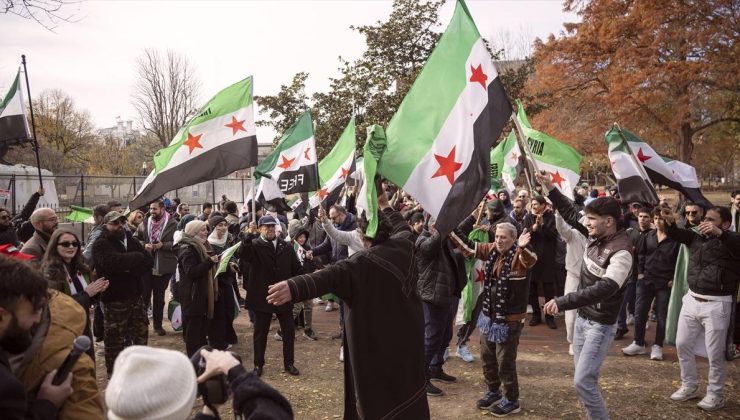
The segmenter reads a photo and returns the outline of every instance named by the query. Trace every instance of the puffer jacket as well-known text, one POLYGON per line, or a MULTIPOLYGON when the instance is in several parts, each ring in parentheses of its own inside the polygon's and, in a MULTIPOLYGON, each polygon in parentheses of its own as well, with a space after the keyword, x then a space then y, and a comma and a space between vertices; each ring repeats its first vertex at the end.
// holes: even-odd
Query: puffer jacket
POLYGON ((417 284, 417 290, 422 301, 439 306, 449 305, 452 301, 453 296, 459 298, 467 280, 465 273, 465 262, 463 254, 449 241, 441 237, 437 231, 433 234, 426 230, 421 233, 416 242, 416 260, 419 276, 417 284))
MULTIPOLYGON (((586 247, 577 291, 555 299, 559 310, 578 309, 579 316, 603 324, 615 324, 623 300, 626 282, 630 275, 633 260, 632 251, 632 242, 626 231, 620 230, 613 234, 597 239, 589 238, 586 247)), ((548 196, 557 210, 566 222, 575 228, 583 235, 588 236, 586 227, 579 223, 580 214, 574 204, 557 189, 553 189, 548 196)))
POLYGON ((688 229, 681 229, 675 224, 670 225, 666 222, 665 231, 666 235, 689 247, 689 261, 687 275, 687 281, 691 291, 700 295, 719 296, 732 295, 737 289, 740 278, 740 234, 726 230, 718 237, 710 235, 705 236, 688 229))

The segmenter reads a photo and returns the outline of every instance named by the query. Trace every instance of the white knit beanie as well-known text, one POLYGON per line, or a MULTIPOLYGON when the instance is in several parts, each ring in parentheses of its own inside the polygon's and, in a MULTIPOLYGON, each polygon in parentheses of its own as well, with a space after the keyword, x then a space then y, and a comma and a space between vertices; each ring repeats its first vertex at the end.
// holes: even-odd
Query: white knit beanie
POLYGON ((197 393, 197 380, 192 363, 184 354, 176 351, 143 346, 130 346, 122 351, 116 359, 113 374, 106 389, 105 401, 108 408, 108 418, 114 420, 123 420, 146 419, 157 420, 162 419, 183 420, 189 418, 197 393))

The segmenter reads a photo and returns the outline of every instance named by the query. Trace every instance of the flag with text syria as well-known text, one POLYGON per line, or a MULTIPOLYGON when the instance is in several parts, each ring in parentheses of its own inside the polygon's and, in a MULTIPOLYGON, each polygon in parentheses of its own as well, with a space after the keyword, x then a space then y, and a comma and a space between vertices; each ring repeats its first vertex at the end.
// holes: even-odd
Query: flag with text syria
POLYGON ((315 142, 310 112, 306 111, 298 119, 283 135, 274 151, 269 155, 255 169, 255 178, 259 183, 256 196, 266 201, 282 199, 285 195, 319 190, 319 178, 315 142))
POLYGON ((130 209, 138 208, 158 199, 168 192, 176 189, 225 176, 237 170, 255 166, 257 162, 257 145, 252 96, 252 76, 221 90, 181 129, 167 147, 159 150, 154 157, 154 169, 146 179, 133 200, 129 204, 130 209))
POLYGON ((378 162, 378 172, 418 200, 425 210, 437 218, 436 229, 445 235, 474 210, 490 188, 490 152, 511 114, 512 109, 498 74, 464 1, 458 0, 453 17, 421 72, 385 130, 387 146, 378 162))

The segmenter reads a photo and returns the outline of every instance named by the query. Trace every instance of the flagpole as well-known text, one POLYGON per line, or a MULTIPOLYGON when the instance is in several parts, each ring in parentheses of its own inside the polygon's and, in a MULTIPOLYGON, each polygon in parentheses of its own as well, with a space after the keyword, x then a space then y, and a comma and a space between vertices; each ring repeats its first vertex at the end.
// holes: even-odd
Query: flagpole
POLYGON ((649 177, 644 168, 642 163, 636 158, 627 140, 624 136, 618 123, 614 121, 613 126, 617 131, 620 137, 629 151, 629 155, 636 166, 640 172, 641 175, 649 184, 653 193, 653 197, 655 201, 655 205, 659 204, 660 200, 655 190, 649 177))
POLYGON ((252 206, 251 204, 252 210, 252 220, 255 224, 256 222, 256 206, 255 185, 255 179, 254 168, 250 168, 250 174, 252 179, 251 182, 251 188, 252 206))
POLYGON ((37 165, 38 175, 40 184, 40 188, 43 188, 43 184, 40 165, 39 146, 36 135, 36 131, 34 113, 33 109, 29 82, 26 64, 26 60, 25 55, 22 55, 22 62, 28 97, 31 119, 32 131, 34 143, 34 148, 37 165))
MULTIPOLYGON (((540 172, 535 161, 531 156, 532 156, 531 150, 525 136, 522 128, 515 112, 512 111, 511 119, 515 126, 515 133, 520 146, 524 150, 526 154, 525 159, 525 176, 527 180, 528 185, 530 189, 530 195, 534 198, 534 189, 531 183, 531 179, 527 170, 527 165, 531 164, 536 175, 540 172)), ((543 184, 543 190, 545 187, 543 184)))

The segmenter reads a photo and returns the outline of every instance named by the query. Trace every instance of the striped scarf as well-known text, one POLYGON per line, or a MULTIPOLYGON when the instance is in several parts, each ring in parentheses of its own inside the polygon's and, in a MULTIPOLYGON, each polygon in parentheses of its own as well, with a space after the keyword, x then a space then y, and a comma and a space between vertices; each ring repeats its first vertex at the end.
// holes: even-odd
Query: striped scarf
POLYGON ((485 279, 482 315, 478 317, 477 326, 490 342, 501 343, 505 342, 508 338, 509 334, 509 327, 506 321, 507 307, 507 298, 509 290, 509 277, 513 258, 517 249, 517 245, 515 243, 506 253, 504 257, 504 262, 500 274, 495 280, 496 287, 495 296, 493 292, 494 268, 496 261, 500 254, 494 247, 487 260, 485 268, 485 279))

